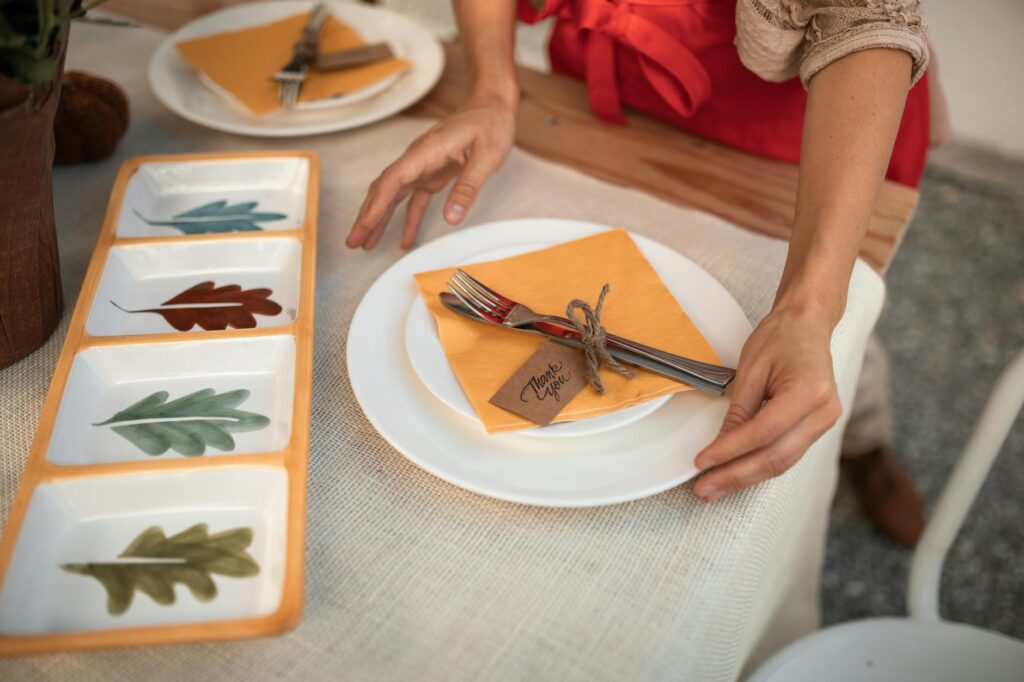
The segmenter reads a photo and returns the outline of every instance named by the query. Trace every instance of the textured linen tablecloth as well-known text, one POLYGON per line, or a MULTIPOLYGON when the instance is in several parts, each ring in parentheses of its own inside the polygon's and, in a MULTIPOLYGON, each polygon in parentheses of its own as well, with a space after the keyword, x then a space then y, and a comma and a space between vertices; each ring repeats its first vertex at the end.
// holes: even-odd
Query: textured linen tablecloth
MULTIPOLYGON (((123 158, 141 154, 276 148, 313 149, 323 158, 304 617, 295 631, 270 639, 36 656, 0 661, 0 679, 126 680, 220 679, 473 680, 734 680, 746 663, 814 627, 826 519, 835 483, 840 429, 831 430, 787 475, 710 505, 699 501, 688 484, 640 501, 600 508, 567 510, 526 507, 475 495, 438 480, 409 463, 377 434, 357 406, 347 376, 344 353, 348 324, 361 297, 377 276, 400 256, 396 227, 373 253, 348 251, 342 243, 370 180, 430 123, 400 117, 360 130, 328 136, 277 141, 241 138, 199 128, 162 108, 147 88, 144 66, 163 34, 146 29, 75 25, 68 65, 117 80, 130 96, 133 120, 116 157, 100 164, 60 168, 54 177, 65 291, 69 309, 76 298, 118 165, 123 158)), ((711 216, 675 207, 631 190, 613 187, 516 150, 480 196, 468 223, 527 217, 563 217, 625 226, 683 252, 723 282, 755 324, 770 308, 787 245, 737 229, 711 216)), ((41 350, 0 374, 0 519, 5 523, 64 335, 63 326, 41 350)), ((853 274, 847 311, 832 340, 835 368, 844 403, 849 406, 867 338, 883 305, 884 283, 860 262, 853 274)), ((425 218, 424 242, 447 233, 436 204, 425 218)))

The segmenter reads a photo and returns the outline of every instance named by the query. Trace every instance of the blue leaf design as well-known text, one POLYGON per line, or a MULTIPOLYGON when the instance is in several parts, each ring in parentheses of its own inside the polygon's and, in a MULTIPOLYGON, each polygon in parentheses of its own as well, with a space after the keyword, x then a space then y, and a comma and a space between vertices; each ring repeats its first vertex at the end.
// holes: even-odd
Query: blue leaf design
POLYGON ((263 231, 259 223, 276 221, 285 219, 287 215, 274 212, 257 212, 253 210, 259 205, 257 201, 241 202, 233 205, 225 200, 217 200, 178 214, 169 220, 152 220, 133 209, 134 213, 142 220, 152 226, 170 227, 189 235, 208 233, 221 233, 241 231, 263 231))

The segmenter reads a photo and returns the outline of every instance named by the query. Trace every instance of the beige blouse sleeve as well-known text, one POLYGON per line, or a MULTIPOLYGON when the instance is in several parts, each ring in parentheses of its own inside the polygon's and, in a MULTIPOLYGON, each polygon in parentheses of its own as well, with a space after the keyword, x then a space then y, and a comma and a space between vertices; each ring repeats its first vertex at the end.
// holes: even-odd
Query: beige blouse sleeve
POLYGON ((928 63, 926 24, 921 14, 919 0, 737 0, 737 47, 743 64, 765 80, 780 81, 799 75, 806 87, 816 73, 832 62, 853 52, 878 47, 905 50, 913 58, 912 85, 923 75, 928 63))

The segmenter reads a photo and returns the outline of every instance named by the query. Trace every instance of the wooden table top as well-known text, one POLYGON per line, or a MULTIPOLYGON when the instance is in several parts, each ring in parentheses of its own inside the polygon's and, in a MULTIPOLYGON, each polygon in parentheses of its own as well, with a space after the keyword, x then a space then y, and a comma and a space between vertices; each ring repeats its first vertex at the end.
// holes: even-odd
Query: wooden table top
MULTIPOLYGON (((754 232, 784 239, 789 237, 796 198, 798 166, 756 157, 683 132, 647 116, 630 113, 627 127, 602 123, 591 113, 584 83, 522 67, 518 68, 522 96, 517 120, 517 145, 529 152, 603 180, 640 190, 674 204, 706 211, 754 232)), ((917 190, 887 180, 882 187, 860 252, 864 260, 882 273, 889 265, 912 218, 918 198, 917 190)), ((161 0, 110 0, 103 8, 164 29, 174 29, 194 17, 239 0, 182 0, 171 7, 161 0)), ((468 66, 458 46, 448 43, 446 67, 441 80, 428 97, 405 112, 410 115, 440 117, 452 112, 463 100, 469 84, 468 66)))

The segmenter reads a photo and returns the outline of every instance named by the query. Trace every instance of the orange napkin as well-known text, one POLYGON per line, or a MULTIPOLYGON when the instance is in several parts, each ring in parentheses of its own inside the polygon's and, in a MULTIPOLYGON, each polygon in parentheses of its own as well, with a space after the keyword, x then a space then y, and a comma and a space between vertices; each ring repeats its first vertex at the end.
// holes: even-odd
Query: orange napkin
MULTIPOLYGON (((464 270, 497 291, 538 311, 562 316, 570 299, 580 298, 595 306, 603 283, 611 284, 601 316, 607 330, 654 347, 705 362, 720 363, 716 354, 684 312, 625 230, 619 229, 507 259, 465 266, 464 270)), ((415 274, 417 286, 437 324, 440 340, 450 364, 463 389, 488 432, 510 431, 534 427, 534 423, 487 402, 511 376, 544 342, 543 338, 493 327, 467 319, 445 308, 438 297, 455 268, 415 274)), ((588 385, 555 417, 555 422, 573 421, 613 412, 662 396, 688 390, 687 386, 640 369, 632 380, 604 368, 600 374, 606 391, 600 396, 588 385)))
MULTIPOLYGON (((178 43, 176 47, 193 68, 201 72, 245 106, 253 115, 260 116, 281 108, 277 84, 270 81, 271 76, 290 60, 293 46, 308 18, 308 13, 301 13, 263 25, 211 35, 178 43)), ((357 91, 409 67, 409 61, 394 58, 354 68, 323 72, 311 70, 299 96, 299 102, 323 99, 357 91)), ((366 43, 355 30, 332 16, 326 20, 321 36, 320 50, 325 53, 361 46, 366 43)))

